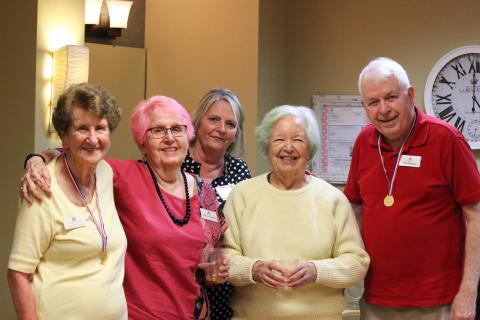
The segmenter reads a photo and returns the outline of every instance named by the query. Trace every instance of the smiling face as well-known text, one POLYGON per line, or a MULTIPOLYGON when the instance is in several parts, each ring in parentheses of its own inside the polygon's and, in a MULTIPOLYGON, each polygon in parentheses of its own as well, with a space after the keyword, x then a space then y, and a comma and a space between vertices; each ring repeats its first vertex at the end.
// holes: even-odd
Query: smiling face
MULTIPOLYGON (((170 168, 176 169, 180 167, 188 151, 188 139, 186 133, 182 136, 174 136, 171 130, 167 130, 166 135, 162 138, 154 138, 149 130, 146 134, 144 142, 139 147, 151 165, 157 168, 169 169, 170 168)), ((180 116, 170 115, 166 115, 160 116, 156 115, 152 115, 149 128, 158 127, 169 128, 186 125, 184 121, 180 116)))
POLYGON ((70 127, 64 132, 60 134, 63 145, 72 161, 84 165, 96 165, 102 159, 109 149, 111 142, 111 137, 107 119, 99 117, 92 112, 83 109, 79 107, 73 106, 72 110, 71 123, 70 127))
POLYGON ((200 125, 196 133, 197 142, 201 145, 203 150, 222 151, 220 152, 225 153, 227 149, 233 141, 237 132, 237 122, 232 108, 229 103, 224 100, 219 100, 211 105, 209 109, 202 118, 200 125))
POLYGON ((310 158, 309 151, 308 140, 302 123, 299 119, 289 116, 277 121, 272 127, 269 140, 268 150, 268 154, 272 167, 273 174, 287 175, 297 175, 303 177, 308 162, 310 158))
POLYGON ((365 80, 362 84, 362 104, 366 111, 367 116, 370 121, 382 135, 384 139, 391 147, 396 148, 400 147, 408 134, 410 128, 414 117, 414 90, 411 86, 406 90, 401 87, 396 79, 392 76, 384 80, 373 81, 365 80))

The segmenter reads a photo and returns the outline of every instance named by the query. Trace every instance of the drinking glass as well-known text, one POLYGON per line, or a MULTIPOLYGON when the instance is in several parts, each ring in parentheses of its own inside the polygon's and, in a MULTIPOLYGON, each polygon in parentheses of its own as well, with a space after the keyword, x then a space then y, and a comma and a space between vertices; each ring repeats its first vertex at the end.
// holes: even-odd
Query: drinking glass
MULTIPOLYGON (((272 262, 281 267, 287 270, 287 271, 291 271, 298 265, 299 261, 298 259, 273 259, 272 262)), ((283 285, 286 286, 286 283, 283 285)))
POLYGON ((208 282, 214 282, 218 280, 219 274, 219 266, 221 265, 223 258, 223 253, 222 248, 217 248, 207 247, 202 250, 201 255, 202 262, 207 263, 206 269, 204 269, 205 277, 208 282))

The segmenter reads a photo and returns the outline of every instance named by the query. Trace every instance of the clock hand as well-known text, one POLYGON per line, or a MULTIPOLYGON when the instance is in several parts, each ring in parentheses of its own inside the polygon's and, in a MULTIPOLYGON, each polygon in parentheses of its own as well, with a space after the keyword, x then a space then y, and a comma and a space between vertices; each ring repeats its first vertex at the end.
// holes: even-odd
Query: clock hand
POLYGON ((472 86, 472 112, 475 113, 475 102, 479 108, 480 106, 476 98, 476 92, 475 94, 476 87, 475 89, 476 81, 476 74, 475 69, 473 73, 472 86))

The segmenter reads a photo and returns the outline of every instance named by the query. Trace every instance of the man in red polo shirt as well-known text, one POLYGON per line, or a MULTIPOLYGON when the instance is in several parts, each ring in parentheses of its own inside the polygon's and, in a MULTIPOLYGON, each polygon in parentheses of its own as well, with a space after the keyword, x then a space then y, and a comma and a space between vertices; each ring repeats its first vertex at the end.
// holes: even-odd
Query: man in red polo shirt
POLYGON ((351 167, 345 191, 359 219, 366 248, 371 258, 370 270, 365 280, 364 298, 361 302, 361 319, 374 320, 416 319, 474 319, 477 289, 480 273, 480 177, 475 159, 465 139, 457 129, 444 122, 424 114, 415 106, 414 91, 402 66, 389 58, 376 58, 364 68, 359 77, 359 89, 363 106, 371 123, 361 131, 354 145, 351 167))

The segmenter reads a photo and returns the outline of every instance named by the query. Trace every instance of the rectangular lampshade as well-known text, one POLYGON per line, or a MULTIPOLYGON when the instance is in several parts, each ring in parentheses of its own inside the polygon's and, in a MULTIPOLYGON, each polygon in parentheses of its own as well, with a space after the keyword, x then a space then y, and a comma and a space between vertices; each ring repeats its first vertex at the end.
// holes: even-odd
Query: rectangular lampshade
POLYGON ((57 50, 53 54, 53 68, 52 91, 52 107, 55 107, 59 96, 66 88, 72 84, 84 82, 88 82, 89 64, 89 51, 88 47, 76 45, 68 45, 57 50))

